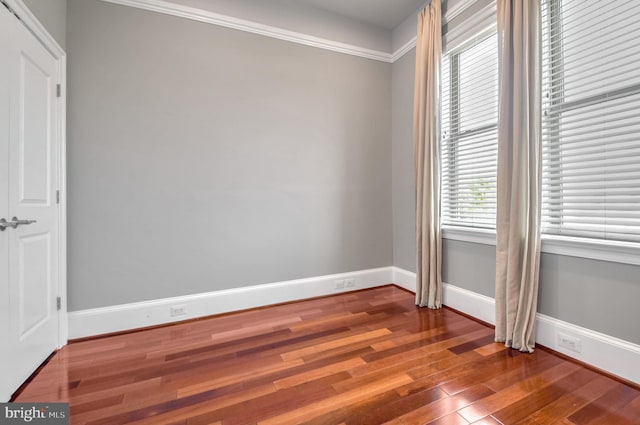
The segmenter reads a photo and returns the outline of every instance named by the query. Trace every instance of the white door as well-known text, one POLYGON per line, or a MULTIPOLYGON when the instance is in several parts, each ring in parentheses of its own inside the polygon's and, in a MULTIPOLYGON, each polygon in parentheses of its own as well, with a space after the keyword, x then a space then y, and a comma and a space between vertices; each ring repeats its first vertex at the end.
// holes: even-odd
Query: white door
MULTIPOLYGON (((9 27, 10 17, 7 11, 0 4, 0 218, 6 218, 8 214, 8 168, 9 142, 9 89, 8 79, 9 69, 8 65, 9 27)), ((8 240, 7 231, 0 232, 0 376, 7 376, 9 368, 8 351, 9 297, 8 240)), ((10 383, 0 378, 0 402, 7 401, 11 393, 10 383)))
MULTIPOLYGON (((57 96, 57 61, 18 20, 2 8, 2 28, 8 28, 8 42, 2 55, 6 68, 9 98, 1 101, 9 104, 8 135, 8 155, 0 157, 0 174, 0 181, 6 181, 8 187, 0 193, 6 198, 0 201, 0 215, 8 224, 0 234, 0 251, 4 250, 0 261, 6 261, 8 272, 8 325, 6 346, 2 347, 7 353, 8 374, 10 389, 15 390, 58 346, 58 314, 56 301, 58 294, 58 219, 59 209, 55 199, 58 183, 57 96)), ((3 152, 7 151, 0 141, 3 152)))

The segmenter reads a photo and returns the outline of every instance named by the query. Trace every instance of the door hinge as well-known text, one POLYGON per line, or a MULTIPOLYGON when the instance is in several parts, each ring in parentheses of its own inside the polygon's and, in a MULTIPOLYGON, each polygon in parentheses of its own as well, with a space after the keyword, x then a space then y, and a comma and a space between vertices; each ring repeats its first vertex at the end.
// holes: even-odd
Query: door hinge
POLYGON ((56 300, 56 306, 58 311, 61 310, 61 297, 57 297, 56 300))
POLYGON ((56 87, 56 95, 59 99, 61 96, 61 84, 57 84, 56 87))
POLYGON ((60 190, 56 190, 56 204, 60 204, 60 190))

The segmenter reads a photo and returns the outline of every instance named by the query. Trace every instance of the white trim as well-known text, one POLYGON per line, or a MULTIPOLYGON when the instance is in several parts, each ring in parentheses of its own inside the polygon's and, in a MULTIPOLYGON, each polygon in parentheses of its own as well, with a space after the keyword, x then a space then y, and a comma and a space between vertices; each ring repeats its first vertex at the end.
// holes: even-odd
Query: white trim
POLYGON ((640 265, 640 250, 638 244, 623 242, 614 242, 602 240, 542 234, 542 252, 591 259, 613 262, 628 264, 640 265))
POLYGON ((5 0, 9 7, 18 15, 25 26, 44 46, 56 59, 59 59, 66 56, 64 49, 60 46, 54 38, 49 34, 45 28, 33 14, 25 4, 23 0, 5 0))
POLYGON ((58 183, 61 193, 58 228, 59 245, 58 284, 57 294, 61 297, 62 307, 59 313, 58 342, 58 348, 64 347, 68 340, 68 321, 66 308, 67 302, 67 271, 66 266, 67 262, 66 207, 66 54, 64 50, 50 34, 25 4, 23 0, 5 0, 11 9, 19 16, 21 21, 25 26, 53 56, 57 62, 57 83, 61 84, 62 91, 58 106, 58 127, 59 149, 58 154, 58 183))
POLYGON ((496 231, 493 229, 469 228, 454 226, 448 226, 441 226, 442 236, 445 239, 462 241, 495 246, 496 244, 496 231))
POLYGON ((255 22, 247 20, 224 15, 196 8, 176 4, 162 0, 102 0, 102 1, 183 18, 251 33, 332 51, 389 63, 392 63, 392 55, 389 53, 326 39, 255 22))
MULTIPOLYGON (((445 25, 469 7, 474 4, 478 0, 466 0, 461 2, 455 7, 447 12, 444 17, 442 24, 445 25)), ((394 63, 401 58, 412 49, 416 47, 417 40, 417 36, 414 36, 409 40, 391 55, 391 62, 394 63)))
POLYGON ((495 2, 491 2, 482 9, 478 11, 462 24, 448 30, 446 34, 443 34, 443 53, 448 53, 456 49, 463 44, 467 43, 469 39, 476 37, 478 33, 483 33, 492 27, 496 27, 496 7, 495 2))
POLYGON ((447 306, 495 326, 495 301, 493 298, 462 288, 449 284, 443 282, 443 304, 447 306))
POLYGON ((391 55, 391 62, 394 63, 404 56, 407 53, 411 50, 416 47, 417 40, 417 36, 414 36, 402 46, 391 55))
MULTIPOLYGON (((542 234, 541 252, 545 253, 591 259, 625 264, 640 265, 640 251, 638 244, 626 242, 614 242, 603 240, 542 234)), ((442 237, 446 239, 496 246, 496 231, 491 229, 468 228, 453 226, 442 226, 442 237)))
POLYGON ((59 210, 58 235, 59 241, 58 245, 59 249, 58 256, 59 260, 58 269, 58 295, 61 299, 61 310, 59 311, 58 344, 58 348, 62 348, 68 341, 67 287, 67 186, 66 171, 67 167, 66 146, 66 86, 67 82, 66 75, 66 54, 58 59, 58 80, 61 85, 61 95, 58 101, 59 114, 58 123, 59 150, 58 155, 59 166, 58 187, 60 191, 59 210))
POLYGON ((444 18, 444 22, 447 23, 463 12, 478 0, 465 0, 459 2, 455 7, 451 9, 446 11, 444 18))
POLYGON ((72 312, 69 313, 69 338, 79 338, 158 325, 224 313, 243 310, 286 302, 340 293, 360 289, 370 288, 392 283, 392 266, 380 268, 279 282, 184 296, 119 305, 72 312), (336 280, 355 278, 355 288, 336 289, 336 280), (170 317, 170 308, 175 305, 185 306, 187 314, 176 317, 170 317))
MULTIPOLYGON (((443 283, 443 304, 454 309, 491 324, 495 324, 495 303, 494 299, 447 283, 443 283)), ((394 266, 393 271, 394 284, 415 293, 416 291, 416 273, 405 270, 394 266)))
POLYGON ((640 384, 640 345, 626 341, 569 323, 538 313, 537 318, 537 332, 536 341, 540 344, 583 362, 636 383, 640 384), (581 352, 577 353, 558 345, 558 332, 581 338, 581 352))
MULTIPOLYGON (((640 364, 640 345, 636 344, 538 313, 536 317, 536 342, 544 346, 598 368, 636 383, 640 384, 640 368, 636 365, 640 364), (572 351, 558 345, 558 333, 566 334, 580 339, 581 345, 581 352, 572 351)), ((495 324, 495 299, 447 283, 443 283, 443 303, 447 306, 491 324, 495 324)), ((415 291, 415 280, 416 274, 393 266, 393 275, 397 285, 407 289, 415 291)))
POLYGON ((410 272, 401 268, 393 266, 393 283, 396 285, 414 293, 416 292, 416 273, 410 272))

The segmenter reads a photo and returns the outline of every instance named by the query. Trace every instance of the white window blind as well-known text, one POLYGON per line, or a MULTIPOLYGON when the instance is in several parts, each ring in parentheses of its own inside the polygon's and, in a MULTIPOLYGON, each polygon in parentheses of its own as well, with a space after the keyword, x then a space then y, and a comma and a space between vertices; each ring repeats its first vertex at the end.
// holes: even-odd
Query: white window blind
POLYGON ((484 33, 443 56, 441 109, 442 115, 441 123, 442 135, 441 158, 442 167, 441 204, 442 224, 468 227, 495 228, 497 145, 498 83, 498 61, 497 38, 495 30, 484 33))
POLYGON ((558 235, 632 242, 640 242, 640 1, 612 0, 605 2, 586 2, 578 0, 542 0, 543 31, 543 209, 542 213, 543 233, 558 235))

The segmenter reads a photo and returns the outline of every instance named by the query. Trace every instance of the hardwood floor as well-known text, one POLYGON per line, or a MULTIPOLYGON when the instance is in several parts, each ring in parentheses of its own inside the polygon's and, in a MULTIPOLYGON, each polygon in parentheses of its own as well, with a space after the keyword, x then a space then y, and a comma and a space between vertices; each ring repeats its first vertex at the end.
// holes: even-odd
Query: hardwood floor
POLYGON ((640 424, 640 391, 538 348, 533 354, 522 354, 493 342, 493 330, 448 309, 432 310, 415 308, 413 295, 392 286, 238 313, 149 330, 70 344, 54 355, 14 401, 69 401, 72 424, 295 424, 501 424, 586 424, 640 424))

